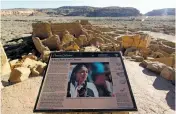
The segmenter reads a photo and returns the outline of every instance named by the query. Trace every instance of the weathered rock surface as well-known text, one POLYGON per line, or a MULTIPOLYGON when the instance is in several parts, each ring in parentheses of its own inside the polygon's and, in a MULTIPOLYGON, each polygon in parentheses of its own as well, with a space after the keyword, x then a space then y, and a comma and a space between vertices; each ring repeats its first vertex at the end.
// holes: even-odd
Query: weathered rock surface
POLYGON ((129 52, 128 51, 127 56, 131 57, 136 55, 136 52, 129 52))
POLYGON ((27 54, 29 55, 23 55, 22 58, 24 60, 27 58, 34 60, 37 60, 37 57, 31 53, 27 54))
POLYGON ((159 46, 160 49, 170 54, 173 54, 171 53, 175 52, 175 48, 162 44, 159 46))
POLYGON ((19 68, 14 68, 11 73, 9 79, 9 81, 13 83, 17 83, 25 80, 29 78, 30 72, 31 74, 30 68, 22 67, 17 67, 19 68))
POLYGON ((78 44, 74 42, 63 50, 68 51, 79 51, 80 47, 77 45, 78 44))
POLYGON ((151 61, 149 60, 144 60, 140 63, 141 67, 142 65, 145 69, 150 62, 151 64, 151 61))
POLYGON ((153 56, 151 57, 158 58, 165 57, 163 56, 165 55, 160 52, 155 52, 151 55, 153 56))
POLYGON ((52 36, 52 33, 50 23, 46 22, 43 23, 43 22, 39 23, 32 23, 33 32, 32 37, 40 37, 38 38, 43 39, 48 38, 52 36))
POLYGON ((39 65, 46 66, 46 63, 44 63, 40 61, 36 61, 29 58, 26 58, 22 64, 23 68, 24 67, 32 68, 35 67, 39 65))
POLYGON ((0 53, 1 63, 0 61, 1 65, 0 63, 1 67, 0 66, 1 70, 0 68, 0 74, 3 75, 5 75, 11 72, 10 64, 9 64, 6 54, 2 45, 0 41, 0 53))
POLYGON ((80 35, 79 38, 77 38, 73 41, 80 47, 88 44, 88 41, 86 36, 84 35, 80 35))
POLYGON ((155 58, 150 60, 153 61, 157 61, 161 63, 166 64, 166 65, 171 67, 175 67, 175 57, 163 57, 161 58, 155 58))
POLYGON ((137 56, 133 55, 132 58, 133 59, 137 60, 135 61, 137 62, 141 62, 145 59, 143 57, 139 56, 137 56))
POLYGON ((158 62, 150 62, 152 63, 148 63, 147 68, 148 69, 157 73, 159 73, 167 66, 165 64, 158 62))
POLYGON ((50 51, 50 49, 48 47, 44 46, 40 39, 37 37, 33 37, 32 39, 36 48, 38 52, 42 54, 46 51, 50 51))
POLYGON ((99 52, 100 50, 100 49, 94 46, 86 46, 88 47, 83 47, 85 48, 81 49, 81 51, 86 52, 99 52))
POLYGON ((74 40, 74 36, 70 34, 66 29, 63 33, 63 35, 61 43, 63 44, 67 44, 73 41, 74 40))
POLYGON ((19 60, 20 59, 15 59, 9 62, 10 64, 11 69, 15 69, 14 68, 19 60))
POLYGON ((173 68, 169 67, 166 67, 161 71, 160 76, 161 76, 166 79, 169 80, 175 80, 175 70, 173 68))
MULTIPOLYGON (((128 55, 129 51, 130 52, 136 53, 134 52, 138 49, 135 47, 129 47, 131 48, 127 48, 124 54, 124 55, 128 55)), ((131 54, 130 53, 130 55, 131 55, 131 54)), ((133 53, 133 55, 134 55, 134 54, 133 53)))
POLYGON ((44 39, 41 41, 43 45, 47 47, 52 50, 58 50, 59 49, 60 37, 58 35, 54 35, 48 38, 44 39))

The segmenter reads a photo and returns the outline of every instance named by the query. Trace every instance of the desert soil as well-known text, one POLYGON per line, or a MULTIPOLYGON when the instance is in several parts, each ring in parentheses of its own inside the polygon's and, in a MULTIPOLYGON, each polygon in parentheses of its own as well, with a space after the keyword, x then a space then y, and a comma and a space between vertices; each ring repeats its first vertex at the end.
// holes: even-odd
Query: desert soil
MULTIPOLYGON (((158 75, 147 70, 138 65, 140 64, 139 63, 131 61, 125 59, 124 61, 128 76, 132 89, 137 106, 138 110, 137 112, 130 112, 130 114, 174 114, 175 106, 175 86, 173 85, 168 81, 158 75)), ((31 78, 27 80, 17 84, 3 88, 2 91, 2 114, 33 114, 33 109, 39 89, 42 79, 42 77, 38 76, 40 77, 31 78)), ((4 77, 4 84, 7 80, 7 77, 6 80, 4 77)), ((48 113, 41 113, 43 114, 47 114, 48 113)), ((53 113, 56 114, 60 114, 58 113, 53 113)))

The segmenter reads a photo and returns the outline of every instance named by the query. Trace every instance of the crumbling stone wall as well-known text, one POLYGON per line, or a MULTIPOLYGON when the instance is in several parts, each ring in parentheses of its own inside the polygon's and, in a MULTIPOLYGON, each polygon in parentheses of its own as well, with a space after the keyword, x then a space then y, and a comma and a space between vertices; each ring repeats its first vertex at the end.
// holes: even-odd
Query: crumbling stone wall
POLYGON ((77 38, 81 35, 88 35, 84 33, 83 30, 83 29, 80 23, 74 22, 72 23, 52 23, 51 25, 51 29, 52 33, 60 36, 61 40, 62 40, 63 34, 65 30, 66 30, 72 35, 77 38))
POLYGON ((33 32, 32 36, 35 37, 39 37, 40 39, 44 39, 48 38, 52 36, 51 25, 51 24, 47 22, 43 23, 45 22, 40 22, 38 23, 32 23, 33 32))

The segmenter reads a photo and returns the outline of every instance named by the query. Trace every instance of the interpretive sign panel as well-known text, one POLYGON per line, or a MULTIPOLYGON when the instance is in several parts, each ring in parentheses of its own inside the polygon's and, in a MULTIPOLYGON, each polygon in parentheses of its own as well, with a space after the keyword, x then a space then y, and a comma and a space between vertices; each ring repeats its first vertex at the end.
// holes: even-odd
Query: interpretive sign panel
POLYGON ((120 52, 52 52, 49 59, 47 68, 45 72, 36 102, 34 109, 34 112, 58 111, 67 112, 74 111, 79 112, 84 111, 88 112, 97 111, 136 111, 137 109, 136 105, 131 88, 126 71, 120 52))

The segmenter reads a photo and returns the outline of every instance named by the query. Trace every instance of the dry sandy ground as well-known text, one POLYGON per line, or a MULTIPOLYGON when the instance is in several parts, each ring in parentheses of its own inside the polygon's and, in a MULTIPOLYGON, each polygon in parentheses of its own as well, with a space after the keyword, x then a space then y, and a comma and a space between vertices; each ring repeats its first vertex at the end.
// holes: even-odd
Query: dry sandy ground
MULTIPOLYGON (((129 114, 174 114, 175 106, 175 86, 173 85, 168 81, 158 75, 151 72, 139 66, 139 63, 127 60, 124 60, 125 66, 127 70, 127 72, 134 96, 138 108, 138 112, 132 112, 129 114)), ((32 78, 12 86, 9 86, 2 89, 2 114, 33 114, 33 108, 35 103, 39 88, 41 83, 42 77, 35 77, 37 78, 32 78)), ((48 114, 46 113, 38 113, 41 114, 48 114)), ((56 113, 54 114, 58 114, 60 113, 56 113)))

